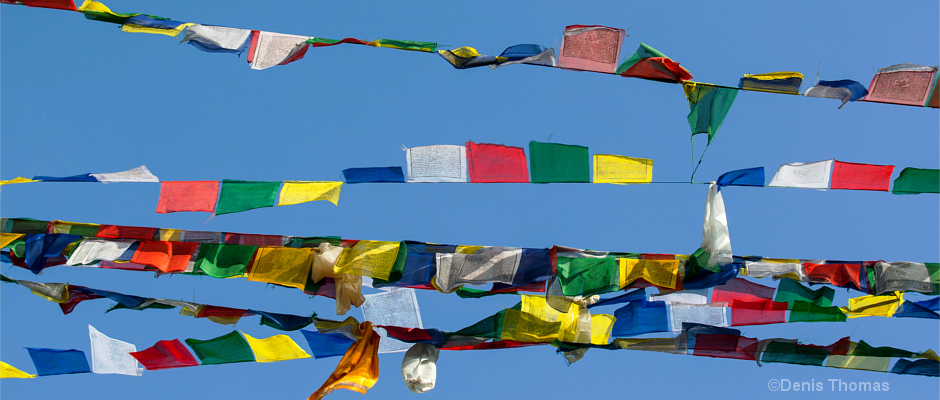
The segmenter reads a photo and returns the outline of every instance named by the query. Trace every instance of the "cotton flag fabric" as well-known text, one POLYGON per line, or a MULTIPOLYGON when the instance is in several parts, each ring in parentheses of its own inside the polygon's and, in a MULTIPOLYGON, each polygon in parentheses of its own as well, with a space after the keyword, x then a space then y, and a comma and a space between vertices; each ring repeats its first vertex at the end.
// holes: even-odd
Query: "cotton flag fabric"
POLYGON ((221 189, 215 210, 215 214, 218 215, 245 211, 258 208, 273 207, 281 182, 248 181, 232 180, 223 180, 221 189))
POLYGON ((925 264, 912 262, 895 262, 887 263, 880 260, 874 267, 876 282, 876 289, 875 294, 880 295, 888 292, 899 291, 915 291, 923 293, 931 293, 933 289, 930 273, 925 264))
POLYGON ((709 253, 710 257, 707 265, 710 267, 727 265, 733 261, 730 237, 723 199, 722 195, 716 183, 712 182, 709 186, 706 202, 706 209, 703 227, 703 240, 701 246, 702 249, 709 253))
POLYGON ((627 305, 615 311, 614 316, 616 320, 613 325, 611 335, 615 337, 626 337, 655 332, 665 332, 669 331, 666 304, 663 302, 648 302, 642 300, 628 303, 627 305))
POLYGON ((310 358, 310 355, 303 350, 287 335, 277 335, 264 339, 256 339, 247 334, 243 334, 251 349, 257 362, 274 362, 305 358, 310 358))
POLYGON ((869 88, 869 94, 862 100, 867 101, 917 106, 925 106, 928 102, 936 79, 937 67, 931 67, 905 63, 879 69, 877 74, 873 78, 869 88))
POLYGON ((165 19, 156 19, 143 15, 138 15, 130 18, 122 25, 121 30, 127 32, 131 32, 159 34, 175 37, 184 29, 192 24, 183 22, 165 19))
POLYGON ((806 280, 806 273, 800 260, 772 261, 764 260, 758 262, 749 261, 745 262, 745 270, 747 275, 755 278, 772 277, 789 277, 801 281, 806 280))
POLYGON ((708 145, 713 140, 727 115, 738 93, 738 89, 693 82, 683 82, 683 89, 689 103, 690 112, 687 117, 693 136, 704 133, 708 135, 708 145))
POLYGON ((313 201, 329 201, 335 205, 338 205, 340 193, 343 182, 302 181, 285 181, 278 197, 278 206, 290 205, 313 201))
POLYGON ((843 103, 837 108, 841 109, 848 101, 857 101, 865 97, 870 92, 860 83, 853 80, 839 80, 837 81, 820 81, 814 86, 807 90, 804 95, 808 97, 828 98, 839 99, 843 103))
POLYGON ((216 52, 240 54, 244 52, 247 48, 251 34, 250 30, 217 26, 195 24, 186 28, 184 36, 181 43, 187 42, 194 47, 200 50, 208 52, 216 52))
POLYGON ((791 308, 797 302, 803 302, 822 307, 831 307, 835 292, 833 288, 823 286, 815 290, 811 289, 792 279, 781 279, 774 300, 776 302, 788 303, 791 308))
POLYGON ((364 183, 405 183, 405 177, 401 167, 369 167, 367 168, 349 168, 343 170, 344 179, 347 184, 364 183))
MULTIPOLYGON (((106 6, 98 1, 86 0, 78 9, 78 11, 83 13, 87 19, 118 24, 123 24, 132 17, 143 14, 137 13, 116 13, 112 11, 106 6)), ((157 17, 149 14, 148 17, 159 19, 165 19, 167 18, 157 17)))
POLYGON ((172 340, 160 341, 153 346, 138 352, 128 353, 139 362, 149 371, 193 366, 200 365, 187 348, 177 339, 172 340))
POLYGON ((435 145, 406 149, 406 157, 408 177, 408 182, 468 182, 467 156, 465 147, 453 145, 435 145))
POLYGON ((131 239, 103 239, 89 238, 81 241, 75 249, 69 256, 66 265, 73 266, 94 264, 100 261, 114 261, 121 257, 136 241, 131 239))
POLYGON ((257 252, 249 273, 248 280, 270 283, 297 288, 303 290, 306 285, 313 261, 313 248, 260 247, 257 252))
POLYGON ((672 83, 691 80, 694 77, 684 68, 664 54, 651 47, 644 43, 641 43, 637 51, 618 67, 615 73, 625 77, 632 77, 672 83))
POLYGON ((0 379, 7 378, 35 378, 36 375, 29 374, 21 370, 20 370, 5 362, 0 361, 0 379))
POLYGON ((136 359, 129 354, 137 351, 133 344, 110 338, 95 329, 93 326, 89 325, 89 332, 91 343, 92 373, 101 374, 118 374, 136 376, 141 375, 136 359))
POLYGON ((197 249, 198 243, 154 241, 145 240, 140 243, 130 262, 132 262, 153 267, 165 273, 186 271, 187 266, 197 249))
POLYGON ((339 333, 323 333, 301 330, 314 357, 318 359, 344 355, 346 350, 356 341, 339 333))
POLYGON ((768 186, 775 187, 788 187, 818 189, 829 189, 834 161, 834 159, 805 163, 796 162, 783 164, 777 171, 768 186))
POLYGON ((231 333, 207 340, 187 339, 185 341, 200 360, 203 365, 222 364, 229 363, 250 362, 255 361, 251 348, 248 343, 241 335, 238 331, 232 331, 231 333))
POLYGON ((494 64, 498 62, 498 58, 493 56, 488 56, 480 55, 477 50, 471 47, 462 47, 452 50, 438 50, 437 53, 457 69, 465 69, 485 66, 494 64))
POLYGON ((465 144, 470 183, 529 183, 529 174, 524 149, 520 147, 483 143, 478 144, 471 141, 465 144))
POLYGON ((525 64, 554 67, 557 63, 557 60, 554 48, 546 48, 540 45, 530 44, 522 44, 511 46, 504 50, 497 58, 497 63, 490 66, 491 70, 501 66, 516 64, 525 64))
POLYGON ((890 179, 894 169, 894 166, 863 164, 834 161, 832 172, 830 187, 832 189, 869 190, 880 191, 889 191, 890 179))
POLYGON ((214 212, 218 198, 219 188, 219 181, 165 181, 161 183, 160 194, 156 211, 158 213, 167 213, 188 211, 195 212, 214 212))
POLYGON ((751 168, 726 172, 719 177, 716 182, 719 187, 730 186, 755 186, 760 187, 764 186, 765 178, 764 167, 757 167, 751 168))
POLYGON ((678 281, 679 260, 656 260, 619 258, 619 287, 624 288, 641 278, 654 285, 664 288, 672 289, 676 288, 678 281))
MULTIPOLYGON (((423 328, 420 311, 414 289, 403 288, 381 293, 365 296, 365 301, 361 307, 365 320, 370 322, 374 325, 387 325, 406 328, 423 328)), ((412 346, 407 343, 391 338, 381 330, 377 330, 382 340, 378 350, 379 354, 405 351, 412 346)))
POLYGON ((70 244, 82 238, 77 235, 55 234, 37 234, 35 235, 26 235, 25 240, 25 247, 24 262, 32 273, 38 274, 45 268, 52 265, 64 263, 65 259, 62 254, 66 247, 70 244))
POLYGON ((625 35, 625 30, 596 25, 589 26, 579 25, 570 25, 565 28, 558 60, 558 67, 569 69, 607 73, 615 73, 625 35))
POLYGON ((764 286, 741 278, 733 278, 724 284, 715 287, 712 291, 711 302, 725 302, 731 304, 736 301, 747 302, 758 302, 772 299, 776 288, 764 286))
POLYGON ((46 176, 34 176, 32 180, 48 182, 98 182, 96 178, 92 176, 93 175, 89 173, 84 174, 71 176, 60 177, 46 176))
POLYGON ((414 393, 424 393, 434 388, 436 380, 436 363, 439 357, 440 349, 425 343, 415 343, 404 355, 401 368, 401 371, 406 387, 414 393))
POLYGON ((653 160, 649 159, 637 158, 616 155, 594 154, 594 183, 612 183, 617 184, 648 183, 652 181, 653 160))
POLYGON ((908 167, 902 170, 897 179, 895 179, 892 193, 899 194, 940 193, 940 169, 921 169, 908 167))
POLYGON ((879 316, 889 318, 893 316, 895 312, 901 305, 904 302, 902 293, 898 292, 892 292, 888 294, 879 296, 871 295, 863 296, 849 299, 847 307, 841 308, 848 318, 854 318, 870 316, 879 316))
POLYGON ((272 67, 278 65, 285 65, 289 63, 303 58, 309 46, 307 41, 311 37, 284 34, 262 31, 254 31, 251 39, 251 43, 249 48, 248 61, 251 65, 251 69, 260 70, 272 67))
POLYGON ((789 94, 799 94, 799 89, 804 78, 802 74, 797 72, 774 72, 763 74, 746 74, 739 80, 739 87, 744 90, 761 91, 765 92, 789 94))
POLYGON ((28 7, 34 7, 65 10, 70 11, 78 11, 73 1, 71 0, 21 0, 17 1, 9 0, 3 0, 2 3, 15 4, 22 4, 28 7))
POLYGON ((367 43, 369 46, 376 47, 381 47, 412 51, 427 52, 434 53, 437 48, 437 43, 431 42, 409 41, 405 40, 383 39, 380 39, 367 43))
POLYGON ((69 350, 63 350, 44 348, 26 348, 33 362, 39 376, 44 376, 68 374, 87 373, 91 372, 85 355, 82 351, 73 349, 69 350))
POLYGON ((673 305, 669 307, 669 314, 671 330, 674 332, 681 331, 684 323, 692 323, 701 324, 718 327, 726 327, 730 325, 727 316, 727 307, 707 305, 673 305))
POLYGON ((20 177, 19 177, 9 180, 4 180, 0 181, 0 186, 9 184, 26 183, 34 182, 38 182, 40 180, 36 180, 20 177))
POLYGON ((346 389, 363 394, 375 384, 379 375, 378 349, 380 342, 380 336, 373 330, 371 322, 365 321, 359 325, 358 333, 362 338, 348 349, 334 371, 319 389, 310 396, 307 400, 318 400, 337 389, 346 389))
POLYGON ((529 141, 530 169, 531 183, 590 183, 590 170, 588 148, 584 146, 529 141))
POLYGON ((343 250, 334 267, 334 274, 348 273, 386 280, 388 279, 399 252, 400 242, 359 240, 354 246, 343 250))
POLYGON ((258 247, 256 246, 250 246, 227 244, 204 244, 199 247, 199 252, 196 259, 194 267, 194 271, 200 271, 210 276, 217 278, 226 278, 244 275, 258 247))
POLYGON ((440 253, 436 254, 437 269, 436 284, 447 293, 463 284, 474 284, 479 285, 496 282, 507 284, 512 284, 520 265, 522 254, 522 248, 500 247, 484 247, 471 254, 448 254, 440 253))

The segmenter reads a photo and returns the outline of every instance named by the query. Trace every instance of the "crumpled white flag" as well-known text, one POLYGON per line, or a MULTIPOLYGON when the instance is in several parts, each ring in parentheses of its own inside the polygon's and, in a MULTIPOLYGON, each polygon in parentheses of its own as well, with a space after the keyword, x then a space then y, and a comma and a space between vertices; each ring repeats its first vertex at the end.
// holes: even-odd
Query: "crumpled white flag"
POLYGON ((425 343, 415 343, 405 354, 402 363, 401 371, 406 387, 414 393, 424 393, 434 388, 436 379, 436 362, 439 357, 440 349, 425 343))
POLYGON ((85 239, 79 243, 75 250, 70 254, 66 262, 67 266, 72 266, 94 264, 100 261, 112 261, 116 260, 136 242, 136 240, 126 239, 85 239))
POLYGON ((710 267, 717 265, 722 266, 733 262, 732 252, 727 219, 723 199, 716 183, 711 181, 708 191, 706 203, 706 209, 703 227, 703 241, 700 247, 711 255, 707 264, 710 267))
POLYGON ((89 325, 89 332, 91 344, 92 372, 99 374, 120 374, 136 376, 141 376, 141 370, 138 366, 137 360, 128 353, 137 351, 133 344, 110 338, 96 330, 93 326, 89 325))
POLYGON ((242 47, 251 34, 250 30, 235 28, 195 24, 188 27, 181 42, 194 41, 206 45, 212 48, 216 47, 222 50, 236 51, 242 47))
POLYGON ((142 165, 138 167, 124 171, 119 172, 95 174, 89 174, 101 183, 123 182, 159 182, 159 179, 150 172, 146 165, 142 165))

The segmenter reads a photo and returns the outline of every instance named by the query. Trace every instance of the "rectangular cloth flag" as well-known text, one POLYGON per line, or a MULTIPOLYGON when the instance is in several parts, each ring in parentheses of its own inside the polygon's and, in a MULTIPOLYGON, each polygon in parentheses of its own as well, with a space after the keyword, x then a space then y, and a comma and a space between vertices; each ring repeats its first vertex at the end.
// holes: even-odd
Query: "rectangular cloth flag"
POLYGON ((165 273, 178 272, 186 271, 188 265, 199 245, 198 243, 182 242, 171 242, 143 240, 140 244, 133 256, 130 262, 153 267, 165 273))
POLYGON ((928 103, 937 73, 937 67, 930 67, 907 63, 903 63, 879 69, 877 73, 873 78, 869 88, 869 94, 861 101, 867 101, 915 106, 923 106, 928 103))
POLYGON ((800 72, 774 72, 773 73, 757 74, 746 74, 739 80, 739 87, 744 90, 758 91, 774 93, 791 94, 799 94, 799 89, 804 77, 800 72))
POLYGON ((105 183, 120 182, 159 182, 159 179, 150 172, 146 165, 141 165, 141 166, 131 169, 125 171, 109 173, 89 174, 99 182, 105 183))
POLYGON ((716 334, 697 334, 695 338, 692 356, 702 356, 720 358, 725 358, 747 360, 755 360, 755 355, 759 342, 757 339, 738 335, 716 334))
POLYGON ((615 311, 614 316, 616 318, 612 330, 611 335, 615 337, 626 337, 655 332, 668 332, 668 321, 666 307, 666 303, 657 301, 653 302, 648 302, 644 300, 639 301, 633 301, 615 311))
POLYGON ((761 361, 767 363, 783 363, 805 365, 822 366, 825 359, 830 355, 830 351, 823 347, 808 345, 801 345, 793 342, 773 341, 766 346, 762 354, 761 361))
POLYGON ((468 182, 466 147, 462 146, 450 145, 434 145, 406 149, 406 160, 408 176, 407 182, 468 182))
POLYGON ((104 238, 127 239, 152 240, 157 233, 159 229, 150 227, 144 227, 124 226, 101 224, 95 237, 104 238))
POLYGON ((322 333, 305 330, 301 330, 315 359, 319 359, 337 356, 342 356, 355 340, 352 339, 340 333, 322 333))
POLYGON ((799 281, 806 280, 806 275, 801 260, 796 259, 792 260, 775 260, 766 258, 759 262, 749 261, 745 262, 745 269, 746 275, 754 278, 773 277, 787 277, 799 281))
POLYGON ((789 187, 819 189, 828 189, 830 184, 830 178, 832 174, 834 159, 805 163, 796 162, 783 164, 777 171, 768 186, 775 187, 789 187))
POLYGON ((252 32, 250 30, 217 26, 195 24, 186 28, 184 36, 180 43, 187 42, 197 49, 208 52, 219 52, 240 54, 246 50, 252 32))
POLYGON ((247 60, 251 65, 251 69, 260 70, 272 67, 276 65, 285 65, 289 63, 303 58, 310 45, 306 41, 311 37, 284 34, 262 31, 252 31, 251 41, 248 52, 247 60))
POLYGON ((897 179, 895 179, 892 193, 897 194, 940 193, 940 169, 920 169, 907 167, 902 170, 897 179))
POLYGON ((28 7, 34 7, 74 11, 78 11, 72 0, 21 0, 17 1, 11 0, 2 0, 0 3, 15 4, 22 4, 28 7))
POLYGON ((478 144, 470 141, 465 144, 470 182, 475 183, 529 183, 529 174, 524 149, 520 147, 483 143, 478 144))
POLYGON ((656 260, 646 259, 640 260, 624 258, 619 258, 619 284, 621 288, 624 288, 641 278, 654 285, 664 288, 675 289, 678 281, 678 271, 680 260, 656 260))
POLYGON ((223 180, 221 190, 215 210, 215 215, 219 215, 245 211, 258 208, 273 207, 281 182, 250 181, 232 180, 223 180))
POLYGON ((521 44, 507 47, 497 58, 497 64, 491 65, 491 69, 507 65, 518 64, 524 64, 554 67, 557 62, 554 48, 546 48, 540 45, 530 44, 521 44))
POLYGON ((33 362, 39 376, 44 376, 68 374, 85 373, 91 372, 85 355, 82 351, 73 349, 69 350, 63 350, 44 348, 26 348, 33 362))
POLYGON ((835 264, 822 264, 804 263, 804 269, 808 276, 808 282, 815 283, 827 283, 838 287, 851 288, 857 290, 862 291, 860 279, 863 273, 861 264, 849 264, 845 263, 835 264))
POLYGON ((870 92, 860 83, 853 80, 840 80, 838 81, 820 81, 814 86, 807 90, 804 95, 808 97, 829 98, 839 99, 843 103, 837 108, 841 109, 848 101, 857 101, 866 96, 870 92))
POLYGON ((278 206, 297 204, 306 202, 323 200, 329 201, 335 205, 338 205, 340 193, 343 182, 303 181, 285 181, 278 197, 278 206))
POLYGON ((258 247, 256 246, 250 246, 227 244, 202 244, 199 248, 199 252, 194 265, 194 272, 199 271, 216 278, 224 278, 240 276, 244 275, 258 247))
POLYGON ((880 295, 888 292, 899 291, 915 291, 923 293, 931 293, 933 289, 930 273, 926 265, 922 263, 906 262, 894 262, 888 263, 880 261, 874 265, 876 284, 876 289, 875 294, 880 295))
POLYGON ((730 306, 734 301, 745 302, 758 302, 770 300, 774 297, 775 288, 765 286, 740 278, 733 278, 724 284, 714 287, 711 300, 713 302, 722 302, 726 303, 730 306))
POLYGON ((649 46, 642 42, 639 48, 623 63, 614 72, 624 77, 633 77, 671 83, 676 83, 690 80, 694 77, 684 68, 664 54, 649 46))
POLYGON ((849 299, 847 307, 841 308, 848 318, 854 318, 872 316, 879 316, 889 318, 893 316, 895 312, 904 301, 902 293, 898 292, 892 292, 885 295, 878 296, 872 295, 863 296, 849 299))
POLYGON ((650 183, 652 180, 653 160, 640 158, 636 158, 617 155, 594 154, 594 183, 610 183, 619 184, 642 183, 650 183))
POLYGON ((851 163, 839 161, 835 160, 832 169, 830 189, 837 189, 866 190, 883 191, 889 191, 890 179, 895 166, 887 165, 878 165, 851 163))
POLYGON ((716 182, 719 187, 730 186, 755 186, 760 187, 764 186, 765 178, 764 167, 757 167, 753 168, 730 171, 723 174, 718 178, 716 182))
POLYGON ((803 301, 794 301, 790 308, 790 312, 788 322, 845 322, 847 318, 845 314, 839 307, 833 306, 824 307, 815 305, 811 303, 803 301))
POLYGON ((254 355, 256 362, 274 362, 305 358, 311 357, 302 349, 287 335, 277 335, 264 339, 256 339, 245 333, 244 335, 254 355))
POLYGON ((347 184, 366 183, 405 183, 404 174, 401 167, 380 167, 358 168, 343 169, 344 179, 347 184))
POLYGON ((304 289, 308 279, 313 260, 314 249, 308 248, 264 247, 260 247, 257 252, 253 263, 249 271, 248 280, 263 282, 304 289))
POLYGON ((615 73, 621 50, 623 41, 626 35, 625 30, 596 25, 589 26, 579 25, 570 25, 565 28, 557 67, 569 69, 607 73, 615 73))
POLYGON ((774 301, 786 303, 793 307, 794 303, 799 301, 808 303, 822 307, 830 307, 835 294, 835 290, 829 287, 823 286, 816 290, 813 290, 792 279, 781 279, 779 283, 774 301))
MULTIPOLYGON (((138 13, 117 13, 113 12, 106 6, 102 3, 90 0, 85 0, 78 9, 78 11, 83 13, 87 19, 118 24, 123 24, 132 17, 139 15, 145 15, 138 13)), ((168 19, 152 15, 146 15, 149 17, 156 19, 168 19)))
POLYGON ((212 213, 215 209, 218 198, 219 188, 219 181, 163 181, 161 184, 160 195, 156 211, 158 213, 167 213, 187 211, 198 212, 207 212, 212 213))
POLYGON ((360 324, 358 330, 358 336, 362 338, 349 347, 334 371, 319 389, 310 396, 308 400, 319 400, 336 389, 346 389, 363 394, 376 383, 379 375, 379 365, 378 352, 380 337, 372 328, 372 324, 367 321, 360 324))
POLYGON ((464 46, 453 50, 438 50, 437 53, 457 69, 465 69, 485 66, 497 63, 498 58, 493 56, 480 55, 476 49, 464 46))
POLYGON ((29 374, 5 362, 0 361, 0 379, 11 378, 35 378, 36 375, 29 374))
POLYGON ((92 373, 101 374, 119 374, 135 376, 142 375, 137 362, 129 353, 133 353, 137 351, 135 345, 108 337, 96 330, 93 326, 89 325, 89 332, 91 343, 92 373))
POLYGON ((7 180, 0 180, 0 186, 10 184, 25 183, 38 182, 38 180, 36 180, 20 177, 18 177, 13 179, 7 180))
POLYGON ((617 266, 617 258, 579 258, 557 257, 557 267, 558 275, 557 280, 565 296, 585 296, 619 290, 619 280, 615 274, 617 266))
POLYGON ((127 32, 131 32, 159 34, 175 37, 184 29, 193 23, 187 23, 166 19, 156 19, 143 15, 139 15, 130 18, 122 25, 121 30, 127 32))
POLYGON ((436 51, 438 44, 433 42, 408 41, 404 40, 384 39, 380 39, 367 43, 369 46, 376 47, 381 47, 412 51, 427 52, 432 53, 436 51))
POLYGON ((675 332, 681 331, 684 323, 689 323, 702 324, 717 327, 725 327, 729 326, 727 315, 727 307, 717 306, 713 304, 699 305, 674 305, 668 308, 671 330, 675 332))
POLYGON ((531 183, 591 183, 588 147, 582 146, 530 141, 529 145, 530 167, 531 183))
POLYGON ((209 340, 186 339, 185 342, 192 349, 194 354, 198 357, 203 365, 223 364, 228 363, 250 362, 255 361, 251 348, 248 343, 237 330, 229 333, 209 340))
POLYGON ((400 242, 359 240, 354 246, 344 249, 337 260, 333 270, 337 274, 348 273, 386 280, 388 279, 399 253, 400 242))
POLYGON ((707 134, 709 145, 717 133, 732 105, 739 89, 686 81, 682 85, 689 104, 690 111, 687 117, 693 136, 703 133, 707 134))
POLYGON ((780 303, 769 300, 765 300, 750 302, 735 300, 731 303, 731 314, 730 321, 732 326, 754 325, 784 323, 786 322, 786 313, 789 306, 785 303, 780 303))
POLYGON ((372 323, 381 338, 378 353, 386 353, 403 352, 410 348, 411 344, 389 337, 385 331, 378 326, 387 325, 405 328, 423 328, 420 310, 414 289, 402 288, 386 292, 365 296, 365 301, 361 307, 364 319, 372 323))
POLYGON ((69 256, 66 265, 73 266, 94 264, 100 261, 115 261, 137 241, 130 239, 94 239, 90 238, 81 241, 75 249, 69 256))
POLYGON ((471 254, 446 254, 440 253, 436 254, 437 269, 436 280, 437 286, 445 292, 449 292, 464 284, 479 285, 496 282, 511 285, 519 268, 522 256, 522 249, 509 247, 484 247, 471 254))

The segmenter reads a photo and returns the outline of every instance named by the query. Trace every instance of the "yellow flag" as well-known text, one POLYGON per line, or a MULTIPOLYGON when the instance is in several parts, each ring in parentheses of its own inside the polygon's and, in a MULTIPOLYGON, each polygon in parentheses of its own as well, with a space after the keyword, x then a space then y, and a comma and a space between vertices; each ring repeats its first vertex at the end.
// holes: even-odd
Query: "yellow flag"
POLYGON ((635 158, 617 155, 597 154, 594 157, 594 183, 634 184, 639 183, 648 183, 652 181, 652 175, 653 163, 652 159, 635 158))
POLYGON ((297 204, 306 202, 323 200, 332 202, 334 205, 338 205, 340 193, 343 182, 308 181, 285 181, 279 195, 278 206, 297 204))
POLYGON ((32 375, 22 371, 16 368, 5 362, 0 361, 0 378, 35 378, 37 375, 32 375))
POLYGON ((879 296, 871 295, 848 299, 848 306, 840 308, 848 318, 853 318, 871 316, 893 317, 892 316, 903 301, 903 294, 900 292, 894 292, 879 296))
POLYGON ((26 183, 33 182, 37 182, 39 181, 20 177, 19 177, 9 180, 0 180, 0 186, 9 184, 26 183))
POLYGON ((298 346, 289 336, 283 335, 277 335, 264 339, 257 339, 243 333, 254 354, 256 362, 273 362, 304 358, 310 358, 311 356, 298 346))
POLYGON ((127 32, 141 33, 160 34, 175 37, 181 33, 185 28, 194 25, 194 23, 183 23, 174 28, 160 28, 137 25, 130 23, 126 23, 121 26, 121 30, 127 32))
POLYGON ((620 287, 623 288, 633 283, 636 279, 641 278, 652 284, 662 287, 671 288, 675 288, 677 284, 678 273, 680 260, 643 260, 620 258, 620 287))
POLYGON ((400 243, 394 242, 361 240, 352 247, 344 249, 337 260, 333 272, 337 274, 348 273, 386 280, 388 279, 398 255, 400 243))
POLYGON ((847 355, 830 355, 826 360, 826 367, 842 368, 849 369, 864 370, 886 372, 892 358, 888 357, 866 356, 855 356, 851 355, 855 350, 857 343, 851 341, 847 355))
POLYGON ((25 234, 4 233, 0 233, 0 248, 6 248, 10 244, 15 241, 25 236, 25 234))

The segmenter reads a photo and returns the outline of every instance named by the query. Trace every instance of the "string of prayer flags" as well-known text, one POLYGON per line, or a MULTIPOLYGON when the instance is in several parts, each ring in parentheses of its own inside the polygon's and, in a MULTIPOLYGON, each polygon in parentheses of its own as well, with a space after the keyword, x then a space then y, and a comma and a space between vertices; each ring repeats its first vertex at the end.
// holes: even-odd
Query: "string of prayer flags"
POLYGON ((85 0, 77 11, 82 12, 86 18, 86 19, 123 25, 126 21, 132 17, 140 15, 145 15, 154 19, 168 19, 166 18, 138 13, 115 13, 102 3, 90 0, 85 0))
POLYGON ((940 193, 940 169, 921 169, 908 167, 903 169, 898 177, 894 180, 893 194, 909 194, 932 193, 940 193))
POLYGON ((408 349, 403 358, 401 371, 406 387, 414 393, 424 393, 434 388, 436 379, 436 363, 439 357, 440 348, 424 343, 416 343, 408 349))
POLYGON ((304 330, 301 330, 309 346, 314 358, 319 359, 344 355, 347 349, 356 341, 340 333, 322 333, 304 330))
POLYGON ((408 176, 407 182, 468 182, 467 156, 465 147, 453 145, 435 145, 410 148, 405 150, 408 176))
POLYGON ((379 39, 368 43, 369 46, 376 47, 394 48, 395 49, 434 53, 438 47, 437 43, 431 42, 412 41, 387 39, 379 39))
POLYGON ((136 376, 140 376, 141 374, 137 361, 129 354, 136 352, 136 346, 130 343, 110 338, 97 330, 93 326, 89 325, 89 333, 91 344, 92 373, 101 374, 118 374, 136 376))
POLYGON ((343 182, 302 181, 284 181, 283 185, 278 196, 278 206, 297 204, 313 201, 329 201, 337 206, 343 182))
POLYGON ((369 168, 349 168, 343 170, 344 179, 347 184, 364 183, 405 183, 405 178, 401 167, 371 167, 369 168))
POLYGON ((156 211, 158 213, 167 213, 187 211, 194 212, 206 212, 213 213, 215 210, 219 192, 219 181, 163 181, 161 184, 160 195, 156 211))
POLYGON ((289 336, 283 335, 277 335, 264 339, 256 339, 247 334, 243 334, 254 356, 254 361, 259 362, 274 362, 305 358, 311 357, 293 341, 289 336))
POLYGON ((643 183, 650 183, 652 180, 653 160, 649 159, 637 158, 616 155, 598 154, 594 154, 594 174, 593 183, 600 183, 628 184, 643 183))
POLYGON ((521 44, 507 47, 497 58, 497 63, 490 66, 493 69, 506 65, 519 64, 524 64, 555 67, 557 62, 554 48, 546 48, 540 45, 532 44, 521 44))
POLYGON ((888 263, 880 261, 875 264, 874 268, 876 283, 876 289, 874 294, 880 295, 888 292, 901 291, 914 291, 924 293, 932 293, 934 289, 930 272, 924 263, 906 262, 894 262, 888 263))
POLYGON ((780 279, 774 300, 776 302, 788 303, 791 308, 797 302, 805 302, 816 306, 825 307, 831 307, 835 292, 832 288, 826 287, 820 287, 819 289, 813 290, 792 279, 780 279))
POLYGON ((373 330, 370 322, 366 321, 359 324, 358 333, 362 338, 349 347, 334 371, 319 389, 310 396, 307 400, 319 400, 336 389, 344 389, 363 394, 375 384, 379 376, 378 351, 380 340, 379 335, 373 330))
POLYGON ((764 186, 765 178, 764 167, 757 167, 752 168, 730 171, 723 174, 718 178, 716 182, 719 187, 730 186, 756 186, 760 187, 764 186))
POLYGON ((702 83, 686 81, 682 85, 689 104, 690 111, 687 118, 692 132, 692 136, 703 133, 707 134, 709 145, 717 133, 733 103, 738 93, 738 89, 702 83))
POLYGON ((200 50, 208 52, 227 53, 242 54, 247 48, 252 31, 243 29, 208 25, 195 24, 186 27, 184 36, 180 43, 187 42, 194 47, 200 50))
POLYGON ((583 25, 570 25, 565 28, 557 67, 568 69, 609 73, 615 73, 623 41, 626 35, 624 30, 620 29, 596 25, 587 26, 583 25))
POLYGON ((91 371, 84 352, 75 349, 65 350, 42 348, 26 348, 39 376, 43 376, 84 373, 90 373, 91 371))
POLYGON ((65 10, 70 11, 79 11, 72 0, 20 0, 16 1, 12 0, 0 0, 0 3, 11 4, 21 4, 28 7, 34 7, 65 10))
POLYGON ((260 70, 272 67, 278 65, 285 65, 302 58, 309 47, 307 41, 310 37, 262 31, 252 31, 251 39, 248 51, 247 61, 251 64, 251 69, 260 70))
POLYGON ((263 282, 304 289, 309 275, 313 260, 314 249, 308 248, 264 247, 260 247, 256 253, 254 261, 249 271, 248 280, 263 282))
POLYGON ((9 378, 35 378, 36 375, 29 374, 5 362, 0 361, 0 379, 9 378))
POLYGON ((889 191, 890 179, 895 166, 887 165, 876 165, 852 163, 837 161, 836 159, 832 168, 831 189, 871 190, 880 191, 889 191))
POLYGON ((684 68, 664 54, 649 46, 642 42, 638 49, 623 63, 616 69, 615 73, 625 77, 632 77, 652 80, 670 83, 678 83, 682 81, 687 81, 693 78, 692 74, 684 68))
POLYGON ((245 211, 258 208, 273 207, 281 182, 275 182, 250 181, 230 180, 223 180, 217 204, 215 208, 215 215, 219 215, 245 211))
POLYGON ((183 29, 194 24, 166 19, 156 19, 142 15, 138 15, 128 19, 121 27, 121 31, 143 33, 160 34, 175 37, 181 33, 183 29))
POLYGON ((545 143, 534 141, 529 141, 530 169, 531 183, 590 183, 591 175, 589 160, 588 147, 583 146, 552 143, 545 143))
POLYGON ((230 363, 249 362, 255 361, 251 348, 248 343, 237 330, 229 333, 209 340, 186 339, 185 342, 199 359, 202 365, 209 365, 230 363))
POLYGON ((873 78, 868 90, 868 94, 863 101, 919 106, 929 106, 932 91, 936 81, 937 67, 930 67, 907 63, 903 63, 879 69, 873 78))
POLYGON ((480 55, 477 50, 471 47, 460 47, 453 50, 439 50, 436 52, 456 69, 465 69, 479 67, 496 64, 500 59, 497 57, 480 55))
POLYGON ((851 101, 855 102, 865 97, 870 92, 860 83, 853 80, 840 80, 836 81, 820 81, 814 86, 810 88, 805 92, 804 96, 810 97, 829 98, 838 99, 842 101, 841 105, 837 108, 841 109, 847 102, 851 101))
POLYGON ((756 74, 746 74, 739 80, 739 86, 742 90, 761 91, 774 93, 791 94, 799 95, 799 89, 804 78, 802 74, 797 72, 772 72, 774 73, 756 74))
MULTIPOLYGON (((406 328, 423 328, 420 311, 414 289, 402 288, 386 292, 366 296, 361 308, 365 321, 371 322, 373 326, 388 325, 406 328)), ((411 345, 388 336, 382 328, 376 327, 376 332, 381 338, 378 351, 379 354, 401 352, 406 351, 411 345)))
POLYGON ((483 143, 478 144, 468 140, 465 146, 469 177, 469 181, 473 183, 529 183, 529 173, 524 149, 520 147, 483 143))
POLYGON ((768 186, 775 187, 788 187, 818 189, 828 189, 830 185, 830 180, 835 159, 830 159, 821 161, 805 163, 798 162, 786 163, 780 166, 768 186))

